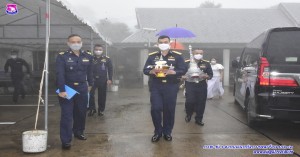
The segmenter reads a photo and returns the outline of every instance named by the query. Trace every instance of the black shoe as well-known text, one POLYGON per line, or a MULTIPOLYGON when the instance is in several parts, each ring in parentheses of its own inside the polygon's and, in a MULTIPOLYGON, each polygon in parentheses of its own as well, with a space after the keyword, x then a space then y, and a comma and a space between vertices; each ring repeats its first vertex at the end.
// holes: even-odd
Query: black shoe
POLYGON ((202 121, 198 120, 196 120, 195 123, 201 126, 204 126, 204 123, 202 121))
POLYGON ((187 115, 186 114, 185 120, 187 123, 191 121, 191 116, 187 115))
POLYGON ((67 144, 62 144, 62 149, 67 150, 69 150, 71 148, 71 144, 69 143, 65 143, 67 144))
POLYGON ((161 135, 155 134, 156 135, 152 136, 151 141, 154 142, 158 142, 160 139, 161 135))
POLYGON ((100 111, 98 112, 98 116, 102 117, 103 115, 104 117, 104 113, 100 111))
POLYGON ((172 136, 170 135, 164 135, 164 139, 167 141, 172 141, 172 136))
POLYGON ((88 139, 84 136, 86 135, 80 134, 82 135, 74 135, 74 137, 80 140, 86 140, 88 139))
POLYGON ((91 109, 88 114, 89 117, 94 115, 96 112, 96 110, 95 109, 91 109))

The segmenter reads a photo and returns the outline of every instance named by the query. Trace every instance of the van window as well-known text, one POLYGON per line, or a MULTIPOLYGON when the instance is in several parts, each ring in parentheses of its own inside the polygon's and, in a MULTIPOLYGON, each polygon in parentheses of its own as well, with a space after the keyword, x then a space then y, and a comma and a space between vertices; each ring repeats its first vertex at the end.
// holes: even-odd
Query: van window
POLYGON ((262 50, 262 46, 264 42, 266 36, 266 32, 264 32, 250 42, 244 50, 242 57, 241 63, 243 67, 256 66, 260 55, 262 50))
POLYGON ((255 66, 256 66, 259 58, 259 53, 258 49, 250 48, 246 48, 244 51, 243 60, 242 58, 242 63, 244 67, 255 66))
POLYGON ((268 61, 272 64, 300 64, 300 31, 282 31, 278 32, 271 32, 268 44, 267 53, 268 61))

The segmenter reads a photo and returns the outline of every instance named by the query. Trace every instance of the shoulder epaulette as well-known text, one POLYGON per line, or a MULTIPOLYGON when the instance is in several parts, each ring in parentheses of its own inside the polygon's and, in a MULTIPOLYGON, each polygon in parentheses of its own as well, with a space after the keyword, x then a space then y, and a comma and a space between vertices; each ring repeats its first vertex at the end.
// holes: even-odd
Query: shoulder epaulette
POLYGON ((181 55, 183 54, 177 51, 171 51, 179 55, 181 55))
POLYGON ((92 53, 87 51, 86 52, 87 54, 92 55, 92 53))
POLYGON ((61 55, 65 54, 65 52, 59 52, 60 56, 61 55))
POLYGON ((152 52, 148 54, 149 56, 152 55, 157 54, 159 52, 157 51, 153 52, 152 52))
POLYGON ((109 56, 105 56, 107 58, 111 58, 109 56))
POLYGON ((185 60, 185 62, 190 62, 189 58, 188 60, 185 60))
POLYGON ((211 61, 205 60, 202 61, 209 62, 211 61))

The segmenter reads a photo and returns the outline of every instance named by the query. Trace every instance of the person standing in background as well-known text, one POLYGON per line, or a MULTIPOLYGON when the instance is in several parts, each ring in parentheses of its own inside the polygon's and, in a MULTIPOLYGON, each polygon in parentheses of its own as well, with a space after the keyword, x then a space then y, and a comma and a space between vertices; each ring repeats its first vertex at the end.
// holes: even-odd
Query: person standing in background
POLYGON ((107 56, 104 55, 103 50, 103 46, 98 44, 94 46, 94 52, 93 65, 92 63, 93 68, 93 72, 94 84, 90 92, 89 109, 89 111, 88 116, 92 116, 96 113, 95 98, 95 91, 98 87, 98 116, 104 116, 104 112, 106 103, 107 87, 107 85, 111 85, 112 83, 113 71, 113 67, 111 59, 107 56))
POLYGON ((4 67, 5 73, 8 73, 9 67, 11 71, 10 77, 11 76, 12 83, 14 87, 13 98, 13 102, 16 104, 18 102, 18 98, 21 93, 22 100, 23 99, 25 98, 25 94, 24 83, 23 84, 25 74, 24 74, 23 70, 23 66, 25 66, 27 75, 27 77, 30 77, 30 69, 28 64, 24 59, 20 58, 18 58, 18 52, 13 50, 11 53, 11 58, 7 60, 4 67))
POLYGON ((207 85, 208 83, 208 91, 207 98, 210 99, 211 99, 216 96, 219 96, 220 99, 224 93, 224 90, 222 84, 223 79, 224 75, 224 68, 221 64, 217 63, 216 59, 214 58, 212 58, 210 63, 212 68, 213 74, 213 75, 212 79, 208 80, 207 85))

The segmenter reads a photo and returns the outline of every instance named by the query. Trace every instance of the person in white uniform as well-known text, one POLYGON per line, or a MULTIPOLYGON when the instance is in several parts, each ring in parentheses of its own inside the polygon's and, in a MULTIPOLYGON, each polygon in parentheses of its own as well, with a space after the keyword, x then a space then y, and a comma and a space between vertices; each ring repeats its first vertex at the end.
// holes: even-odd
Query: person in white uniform
POLYGON ((221 64, 217 63, 216 59, 214 58, 212 58, 210 63, 213 71, 213 75, 212 79, 208 80, 207 85, 208 83, 208 90, 207 97, 208 99, 212 99, 214 97, 218 96, 220 99, 224 93, 224 90, 222 86, 223 74, 224 67, 221 64))

